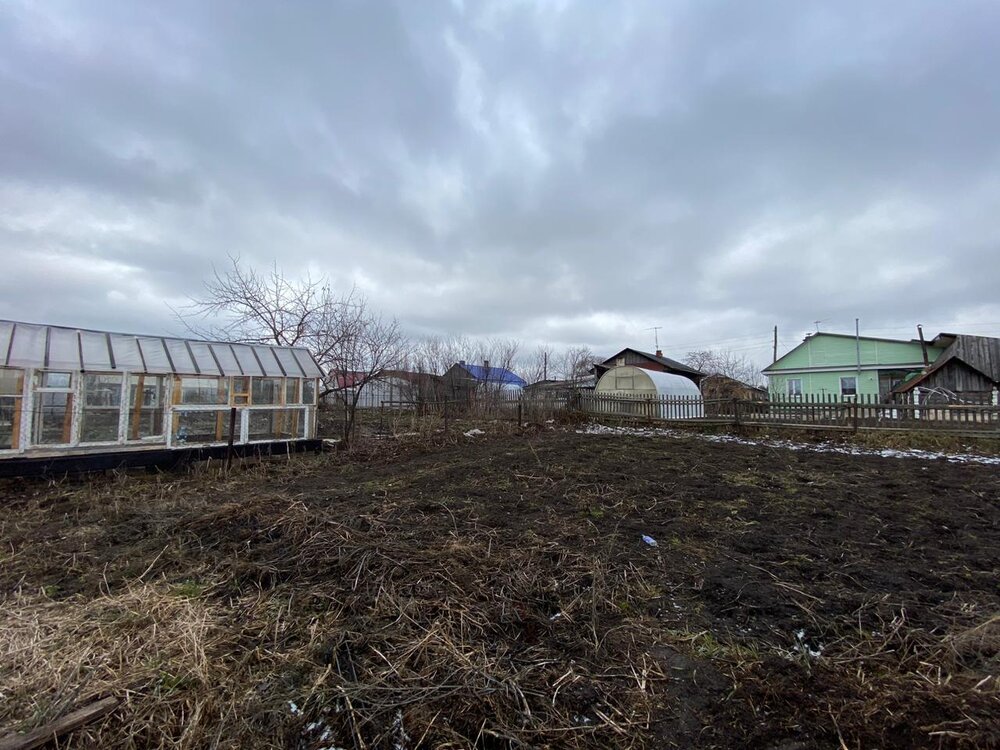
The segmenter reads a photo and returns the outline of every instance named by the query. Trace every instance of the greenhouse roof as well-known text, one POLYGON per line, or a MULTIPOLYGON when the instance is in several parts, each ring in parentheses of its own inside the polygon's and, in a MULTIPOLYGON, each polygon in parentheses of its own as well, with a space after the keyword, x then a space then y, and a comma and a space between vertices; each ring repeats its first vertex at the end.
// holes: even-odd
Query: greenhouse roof
POLYGON ((106 372, 123 371, 163 374, 227 376, 322 377, 322 371, 306 348, 256 344, 216 342, 118 333, 0 320, 0 366, 13 367, 106 372))

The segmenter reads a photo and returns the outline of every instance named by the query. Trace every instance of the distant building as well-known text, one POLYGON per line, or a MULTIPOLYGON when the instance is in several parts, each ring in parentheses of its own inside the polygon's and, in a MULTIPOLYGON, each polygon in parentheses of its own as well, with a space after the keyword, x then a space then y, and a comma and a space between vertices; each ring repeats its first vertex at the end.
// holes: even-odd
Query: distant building
POLYGON ((567 379, 555 379, 541 380, 525 386, 525 391, 534 392, 552 392, 569 391, 592 390, 596 387, 597 377, 593 375, 587 375, 582 377, 567 379))
POLYGON ((704 373, 680 362, 663 356, 663 352, 659 350, 654 354, 630 348, 626 348, 600 363, 595 364, 594 373, 598 378, 613 367, 620 366, 633 366, 649 370, 679 375, 686 378, 699 385, 704 373))
POLYGON ((811 396, 840 398, 861 395, 886 400, 897 386, 923 370, 925 352, 928 363, 934 364, 945 350, 941 345, 933 343, 922 344, 919 340, 901 340, 819 332, 807 336, 803 342, 762 371, 768 380, 768 392, 775 397, 811 396))
POLYGON ((1000 339, 995 338, 948 333, 941 333, 930 342, 930 347, 941 352, 927 369, 912 373, 893 389, 895 394, 907 394, 915 392, 938 396, 940 400, 963 400, 975 402, 990 402, 996 399, 995 392, 1000 385, 1000 339))
POLYGON ((500 391, 519 391, 527 385, 526 381, 507 368, 490 365, 489 361, 484 361, 483 365, 475 365, 460 361, 452 366, 441 378, 442 393, 446 398, 454 400, 464 400, 483 390, 500 391))
POLYGON ((706 400, 733 399, 756 401, 767 401, 768 393, 766 388, 755 386, 721 374, 709 374, 702 379, 700 385, 701 392, 706 400))
POLYGON ((401 370, 386 370, 377 377, 364 382, 367 373, 359 372, 341 373, 332 378, 331 389, 324 397, 324 403, 343 405, 345 399, 351 401, 359 387, 361 391, 357 404, 359 409, 378 408, 384 405, 398 406, 440 400, 441 378, 433 374, 413 372, 401 370))

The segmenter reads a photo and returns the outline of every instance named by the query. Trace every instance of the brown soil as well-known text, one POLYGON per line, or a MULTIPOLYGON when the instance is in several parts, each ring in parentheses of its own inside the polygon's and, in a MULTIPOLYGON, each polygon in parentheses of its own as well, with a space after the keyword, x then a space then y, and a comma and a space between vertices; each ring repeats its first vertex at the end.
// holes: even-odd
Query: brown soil
POLYGON ((23 730, 106 692, 128 698, 116 713, 69 737, 65 747, 764 747, 1000 747, 1000 477, 994 467, 713 444, 696 438, 637 438, 532 430, 532 434, 438 440, 438 444, 385 441, 365 454, 306 457, 233 473, 114 477, 56 484, 7 483, 0 531, 0 583, 5 599, 0 622, 0 728, 23 730))

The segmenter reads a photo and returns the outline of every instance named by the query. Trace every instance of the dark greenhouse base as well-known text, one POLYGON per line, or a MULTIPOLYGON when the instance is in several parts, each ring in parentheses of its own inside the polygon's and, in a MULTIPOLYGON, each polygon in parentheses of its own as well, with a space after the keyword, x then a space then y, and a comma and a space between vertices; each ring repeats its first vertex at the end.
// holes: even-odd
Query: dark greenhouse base
MULTIPOLYGON (((212 459, 226 459, 230 448, 225 445, 199 447, 119 452, 110 452, 36 457, 22 456, 0 459, 0 477, 36 476, 53 477, 107 470, 141 468, 170 470, 186 466, 194 462, 212 459)), ((233 445, 233 457, 259 457, 321 450, 323 441, 316 439, 285 441, 233 445)))

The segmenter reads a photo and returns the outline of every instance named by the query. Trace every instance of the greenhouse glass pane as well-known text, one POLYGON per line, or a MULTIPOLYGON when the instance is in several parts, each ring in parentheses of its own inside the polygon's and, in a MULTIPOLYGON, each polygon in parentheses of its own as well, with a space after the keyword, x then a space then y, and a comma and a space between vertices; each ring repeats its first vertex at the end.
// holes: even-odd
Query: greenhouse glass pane
POLYGON ((119 432, 122 379, 121 374, 84 374, 83 379, 83 397, 80 432, 80 442, 84 443, 117 441, 119 432))

